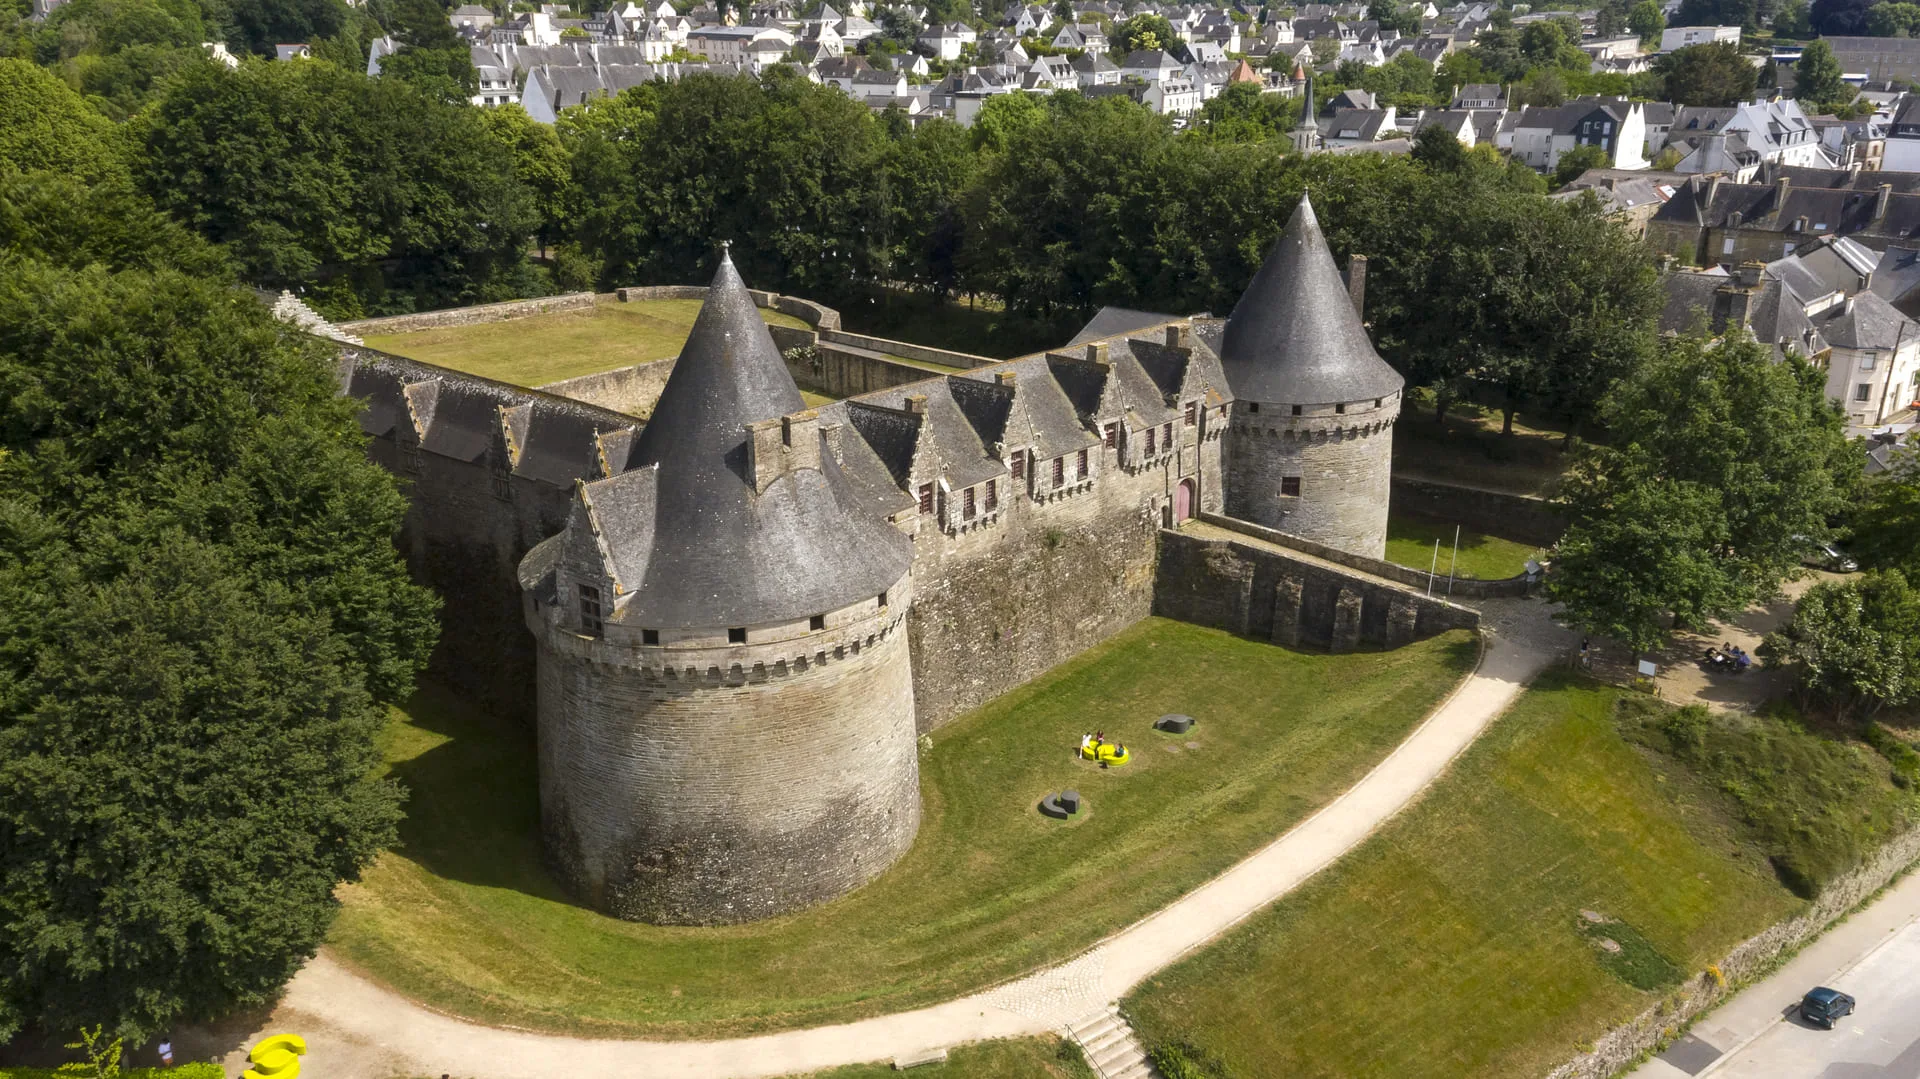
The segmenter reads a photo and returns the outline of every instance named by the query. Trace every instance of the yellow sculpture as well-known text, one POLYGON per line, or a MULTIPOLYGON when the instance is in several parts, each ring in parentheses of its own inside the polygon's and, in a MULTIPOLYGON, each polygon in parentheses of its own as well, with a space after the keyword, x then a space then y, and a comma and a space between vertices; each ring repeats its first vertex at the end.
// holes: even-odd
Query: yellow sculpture
POLYGON ((1125 765, 1130 759, 1130 753, 1123 744, 1108 742, 1097 740, 1091 735, 1085 735, 1079 747, 1080 756, 1088 760, 1095 760, 1101 763, 1103 767, 1125 765))
POLYGON ((281 1034, 266 1038, 249 1050, 248 1059, 254 1065, 243 1073, 242 1079, 295 1079, 300 1073, 300 1057, 306 1053, 306 1044, 300 1036, 292 1034, 281 1034))

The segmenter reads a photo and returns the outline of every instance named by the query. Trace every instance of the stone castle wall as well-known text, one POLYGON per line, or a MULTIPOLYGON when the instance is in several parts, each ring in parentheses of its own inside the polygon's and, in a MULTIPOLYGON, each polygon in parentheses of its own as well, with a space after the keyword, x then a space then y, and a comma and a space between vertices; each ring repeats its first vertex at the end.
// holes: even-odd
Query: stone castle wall
POLYGON ((659 924, 720 924, 750 921, 809 907, 844 894, 880 874, 910 847, 918 829, 919 806, 913 675, 903 614, 898 605, 866 621, 785 643, 700 650, 713 656, 688 661, 679 649, 622 647, 539 625, 540 783, 545 848, 555 873, 587 903, 616 916, 659 924))
POLYGON ((1397 393, 1379 406, 1354 404, 1336 415, 1331 407, 1307 407, 1298 418, 1283 404, 1236 402, 1227 441, 1228 515, 1373 558, 1384 556, 1391 483, 1392 426, 1400 407, 1397 393), (1291 477, 1300 481, 1298 497, 1284 495, 1283 480, 1291 477))
POLYGON ((671 373, 675 360, 670 358, 643 363, 599 373, 580 376, 539 386, 540 392, 568 398, 641 419, 649 416, 671 373))
POLYGON ((1397 474, 1392 479, 1391 512, 1414 513, 1460 525, 1492 535, 1545 547, 1553 546, 1565 531, 1565 521, 1549 501, 1538 497, 1437 482, 1397 474))
POLYGON ((597 300, 596 294, 583 292, 556 296, 361 320, 338 324, 341 331, 360 336, 393 335, 425 330, 478 324, 559 312, 591 309, 597 300))
POLYGON ((1342 652, 1364 645, 1393 647, 1455 628, 1478 628, 1480 616, 1475 611, 1387 582, 1373 580, 1264 544, 1215 539, 1170 530, 1161 533, 1154 606, 1156 614, 1291 646, 1305 644, 1342 652))
POLYGON ((433 677, 494 712, 532 721, 536 680, 533 646, 520 611, 518 564, 530 547, 565 527, 573 480, 594 476, 593 432, 631 430, 634 419, 567 399, 486 380, 362 347, 342 348, 345 392, 367 401, 361 424, 369 434, 368 457, 398 476, 409 505, 397 542, 415 580, 432 588, 442 599, 440 639, 428 666, 433 677), (501 421, 501 410, 525 408, 527 433, 519 467, 512 462, 501 421), (411 414, 406 391, 431 386, 440 392, 423 440, 411 414))

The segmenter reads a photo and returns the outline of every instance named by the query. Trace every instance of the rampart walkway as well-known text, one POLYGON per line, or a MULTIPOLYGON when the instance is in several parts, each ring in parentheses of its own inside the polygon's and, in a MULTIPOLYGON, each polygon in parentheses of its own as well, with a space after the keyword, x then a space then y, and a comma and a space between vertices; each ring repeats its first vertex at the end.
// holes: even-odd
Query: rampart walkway
MULTIPOLYGON (((1477 670, 1397 748, 1352 788, 1237 866, 1067 963, 946 1004, 840 1025, 713 1042, 654 1042, 563 1037, 479 1026, 431 1012, 342 968, 323 953, 292 981, 282 1005, 256 1032, 298 1031, 309 1041, 306 1068, 329 1079, 388 1079, 392 1076, 450 1074, 468 1079, 532 1079, 591 1074, 727 1079, 777 1076, 921 1052, 929 1048, 1060 1030, 1289 892, 1343 855, 1421 794, 1562 648, 1564 634, 1548 620, 1541 604, 1521 601, 1490 601, 1485 612, 1489 645, 1477 670)), ((207 1043, 203 1038, 176 1038, 189 1053, 207 1043)))

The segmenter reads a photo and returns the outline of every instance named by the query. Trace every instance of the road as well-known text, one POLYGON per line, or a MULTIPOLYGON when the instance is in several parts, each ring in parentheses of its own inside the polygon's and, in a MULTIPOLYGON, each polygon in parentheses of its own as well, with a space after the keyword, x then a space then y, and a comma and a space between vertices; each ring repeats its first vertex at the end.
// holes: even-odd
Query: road
POLYGON ((1691 1034, 1633 1073, 1631 1079, 1674 1079, 1690 1075, 1705 1079, 1920 1079, 1920 874, 1910 874, 1871 906, 1853 915, 1789 962, 1781 971, 1744 991, 1696 1024, 1691 1034), (1859 1010, 1830 1032, 1800 1021, 1793 1007, 1804 990, 1823 983, 1857 997, 1859 1010))

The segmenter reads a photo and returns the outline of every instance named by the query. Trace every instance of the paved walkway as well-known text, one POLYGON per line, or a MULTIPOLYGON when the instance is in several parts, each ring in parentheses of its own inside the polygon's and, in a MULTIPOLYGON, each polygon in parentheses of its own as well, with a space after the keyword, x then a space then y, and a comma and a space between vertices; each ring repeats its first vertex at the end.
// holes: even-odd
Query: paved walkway
POLYGON ((1418 797, 1555 655, 1564 653, 1566 633, 1548 619, 1544 605, 1528 601, 1491 601, 1485 608, 1490 644, 1479 668, 1397 748, 1350 790, 1237 866, 1067 963, 947 1004, 840 1025, 722 1041, 673 1043, 562 1037, 480 1026, 431 1012, 342 968, 323 953, 292 981, 279 1010, 249 1031, 228 1030, 218 1042, 176 1038, 191 1054, 246 1046, 261 1032, 295 1031, 311 1046, 305 1067, 329 1079, 373 1079, 450 1074, 465 1079, 544 1079, 556 1075, 645 1075, 651 1078, 756 1079, 919 1053, 931 1048, 1060 1030, 1294 889, 1365 839, 1371 832, 1418 797))
POLYGON ((1898 881, 1877 900, 1822 935, 1771 976, 1748 987, 1696 1022, 1686 1039, 1629 1074, 1631 1079, 1683 1079, 1687 1076, 1761 1077, 1772 1076, 1914 1079, 1920 1069, 1920 955, 1920 872, 1898 881), (1858 997, 1859 1011, 1833 1032, 1814 1030, 1789 1015, 1804 992, 1817 985, 1835 986, 1858 997))

